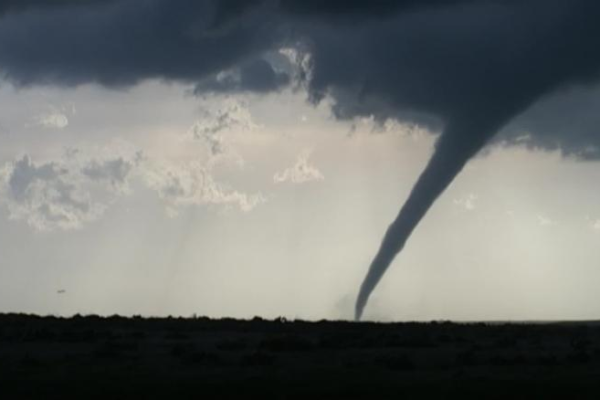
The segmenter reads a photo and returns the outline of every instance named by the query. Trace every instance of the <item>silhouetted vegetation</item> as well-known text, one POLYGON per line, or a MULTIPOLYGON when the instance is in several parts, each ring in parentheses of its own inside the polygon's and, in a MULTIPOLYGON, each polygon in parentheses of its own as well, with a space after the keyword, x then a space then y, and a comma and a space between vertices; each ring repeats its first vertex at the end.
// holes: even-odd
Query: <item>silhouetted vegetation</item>
POLYGON ((486 398, 584 398, 587 391, 600 389, 598 377, 600 362, 600 323, 515 324, 455 324, 446 322, 381 324, 373 323, 288 321, 282 318, 272 321, 256 318, 248 321, 229 319, 214 320, 196 316, 192 318, 162 318, 78 316, 69 319, 10 314, 0 316, 0 386, 6 398, 177 398, 184 397, 342 398, 369 398, 390 396, 402 398, 445 398, 459 396, 486 398))

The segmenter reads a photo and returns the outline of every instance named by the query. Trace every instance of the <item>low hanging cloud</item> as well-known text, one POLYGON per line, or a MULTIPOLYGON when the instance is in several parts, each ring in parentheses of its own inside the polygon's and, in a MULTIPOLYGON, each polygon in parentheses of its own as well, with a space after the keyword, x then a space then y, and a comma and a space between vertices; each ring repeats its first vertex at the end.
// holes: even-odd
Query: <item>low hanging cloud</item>
POLYGON ((273 181, 276 183, 282 183, 287 182, 299 184, 315 181, 320 181, 325 179, 320 170, 313 165, 309 163, 309 160, 311 153, 310 151, 304 151, 298 156, 295 164, 294 165, 274 174, 273 181))

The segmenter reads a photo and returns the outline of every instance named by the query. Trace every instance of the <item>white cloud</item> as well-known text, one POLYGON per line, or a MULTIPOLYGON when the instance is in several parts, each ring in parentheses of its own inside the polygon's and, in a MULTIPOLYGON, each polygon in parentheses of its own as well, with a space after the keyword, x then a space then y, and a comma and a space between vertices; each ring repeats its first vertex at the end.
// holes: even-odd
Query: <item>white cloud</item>
MULTIPOLYGON (((160 161, 151 158, 126 143, 112 143, 104 148, 87 147, 83 148, 69 148, 60 156, 49 159, 38 159, 26 154, 0 166, 0 205, 7 209, 10 219, 23 221, 35 229, 42 231, 76 229, 100 217, 108 207, 116 201, 118 197, 131 192, 131 183, 134 178, 142 185, 150 188, 163 200, 170 215, 176 215, 181 206, 207 206, 248 211, 267 200, 262 194, 245 193, 213 178, 213 169, 216 165, 231 159, 243 166, 243 159, 230 146, 236 135, 257 128, 245 103, 235 99, 229 99, 217 104, 208 101, 203 108, 201 118, 187 131, 187 141, 191 138, 206 148, 210 156, 202 162, 186 162, 160 161)), ((49 106, 28 125, 57 129, 68 126, 70 116, 76 113, 74 106, 66 107, 49 106)))
POLYGON ((593 230, 597 232, 600 232, 600 219, 596 219, 598 220, 592 221, 591 225, 590 225, 593 230))
POLYGON ((472 193, 470 193, 458 199, 454 199, 453 202, 454 205, 462 208, 467 211, 471 211, 475 209, 476 207, 475 203, 478 198, 478 196, 472 193))
POLYGON ((231 188, 224 184, 215 181, 209 168, 197 162, 193 162, 179 165, 155 162, 147 165, 143 175, 147 185, 157 192, 159 196, 166 204, 168 215, 177 216, 179 207, 194 205, 224 206, 228 208, 233 207, 245 212, 249 211, 266 200, 262 194, 254 194, 250 195, 231 188))
POLYGON ((104 210, 104 204, 92 201, 90 193, 83 188, 82 181, 77 171, 59 162, 35 163, 26 155, 18 160, 8 164, 4 168, 3 179, 0 183, 1 188, 2 200, 6 205, 11 219, 24 220, 31 226, 37 230, 51 230, 56 228, 67 229, 79 228, 85 222, 96 219, 104 210))
POLYGON ((32 228, 41 231, 76 229, 99 218, 110 205, 120 196, 130 192, 130 180, 137 176, 164 201, 169 215, 176 216, 181 206, 219 206, 228 209, 234 208, 247 212, 266 200, 262 194, 247 194, 215 180, 210 168, 197 162, 182 164, 154 161, 127 147, 114 146, 109 148, 84 151, 77 149, 69 149, 57 160, 36 163, 27 155, 5 165, 0 171, 0 203, 7 207, 11 219, 26 221, 32 228))
POLYGON ((125 193, 129 191, 129 179, 135 171, 142 161, 144 157, 141 151, 136 151, 135 153, 125 156, 116 156, 111 157, 107 156, 91 159, 83 163, 81 170, 82 174, 91 181, 102 183, 106 184, 112 190, 119 193, 125 193))
POLYGON ((63 113, 56 111, 53 112, 42 114, 36 117, 35 120, 36 125, 43 126, 41 127, 52 129, 63 129, 69 125, 69 120, 67 116, 63 113))
POLYGON ((309 164, 310 151, 303 151, 297 158, 296 163, 292 166, 282 171, 275 173, 273 179, 275 183, 291 182, 292 183, 301 183, 324 180, 324 175, 313 165, 309 164))
POLYGON ((26 221, 28 225, 39 231, 48 231, 58 229, 64 230, 81 228, 85 223, 96 220, 115 199, 119 195, 127 192, 129 180, 132 176, 142 154, 130 151, 123 147, 113 146, 105 149, 92 149, 85 151, 78 149, 67 149, 59 159, 42 162, 34 162, 29 155, 25 155, 14 161, 5 164, 0 175, 0 203, 7 207, 11 219, 26 221))
POLYGON ((69 115, 73 116, 76 115, 76 110, 74 104, 64 105, 59 107, 51 105, 46 107, 46 111, 43 112, 34 117, 31 123, 26 124, 26 127, 42 127, 48 129, 54 129, 58 130, 66 128, 70 124, 69 115))
POLYGON ((538 222, 540 226, 547 227, 557 225, 557 221, 554 220, 542 214, 538 214, 536 217, 538 222))

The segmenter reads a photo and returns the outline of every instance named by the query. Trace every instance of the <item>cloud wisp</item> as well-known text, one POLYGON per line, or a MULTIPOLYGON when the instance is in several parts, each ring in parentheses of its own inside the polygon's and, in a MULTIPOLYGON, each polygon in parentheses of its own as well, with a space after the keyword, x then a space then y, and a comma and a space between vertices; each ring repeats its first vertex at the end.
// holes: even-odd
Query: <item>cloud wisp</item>
POLYGON ((233 131, 246 132, 251 132, 259 127, 254 121, 250 112, 246 104, 241 101, 230 100, 223 102, 217 109, 205 108, 200 109, 200 116, 197 121, 193 124, 187 133, 187 138, 203 143, 208 150, 209 162, 212 164, 224 158, 231 158, 236 160, 238 164, 243 164, 243 159, 232 150, 228 142, 227 134, 231 134, 233 131))
POLYGON ((310 151, 303 151, 298 156, 295 164, 294 165, 276 173, 273 178, 274 183, 282 183, 287 182, 299 184, 315 181, 320 181, 325 179, 325 177, 317 167, 309 163, 309 160, 311 153, 310 151))

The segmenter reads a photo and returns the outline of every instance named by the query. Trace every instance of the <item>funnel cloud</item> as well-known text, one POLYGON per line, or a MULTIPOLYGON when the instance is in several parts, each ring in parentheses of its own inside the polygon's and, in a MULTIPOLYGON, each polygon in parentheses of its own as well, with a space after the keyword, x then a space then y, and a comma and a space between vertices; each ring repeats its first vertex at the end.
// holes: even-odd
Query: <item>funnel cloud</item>
POLYGON ((371 264, 367 274, 360 288, 355 307, 355 319, 360 321, 369 297, 398 253, 402 250, 413 231, 435 201, 450 184, 463 168, 471 157, 473 157, 500 125, 502 121, 497 121, 496 125, 490 125, 471 123, 448 126, 438 141, 432 157, 417 181, 396 219, 392 222, 385 235, 379 250, 371 264), (468 141, 461 141, 455 137, 459 135, 474 135, 474 140, 468 141))

